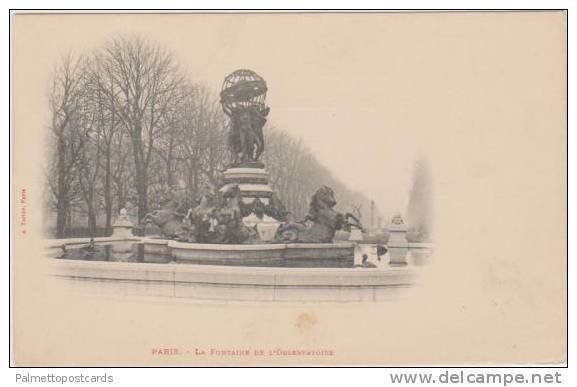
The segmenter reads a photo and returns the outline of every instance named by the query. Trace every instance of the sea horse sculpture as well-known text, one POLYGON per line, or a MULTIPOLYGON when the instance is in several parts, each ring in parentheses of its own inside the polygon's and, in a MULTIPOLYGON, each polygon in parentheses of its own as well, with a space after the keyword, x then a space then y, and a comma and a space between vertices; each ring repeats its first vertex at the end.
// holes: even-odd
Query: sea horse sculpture
POLYGON ((147 224, 152 223, 159 227, 163 237, 178 240, 187 240, 190 228, 187 224, 183 223, 184 214, 178 211, 179 202, 175 200, 170 200, 163 208, 150 212, 141 220, 140 224, 147 224))
POLYGON ((327 243, 333 241, 336 231, 341 229, 348 230, 352 227, 356 227, 362 230, 362 227, 358 219, 349 213, 342 214, 334 210, 336 203, 333 190, 324 184, 316 191, 311 200, 309 209, 309 213, 302 222, 291 222, 281 225, 278 230, 276 237, 277 241, 286 242, 321 243, 327 243))

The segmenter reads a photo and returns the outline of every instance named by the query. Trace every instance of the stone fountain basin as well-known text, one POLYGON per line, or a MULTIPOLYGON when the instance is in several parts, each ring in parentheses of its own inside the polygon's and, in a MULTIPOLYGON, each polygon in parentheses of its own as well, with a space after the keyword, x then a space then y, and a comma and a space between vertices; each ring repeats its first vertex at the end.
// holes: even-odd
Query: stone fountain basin
POLYGON ((354 262, 354 244, 345 242, 333 243, 295 243, 230 245, 186 243, 159 239, 147 239, 142 241, 145 254, 171 255, 177 263, 197 262, 220 264, 224 263, 241 265, 247 262, 294 260, 292 259, 333 261, 340 266, 352 266, 354 262))
POLYGON ((50 260, 50 271, 52 275, 73 285, 74 289, 91 294, 100 294, 120 296, 144 296, 182 298, 202 300, 241 301, 333 302, 372 301, 396 299, 416 281, 417 273, 414 269, 408 268, 364 269, 360 268, 322 268, 246 267, 190 264, 185 265, 174 263, 167 264, 110 262, 59 260, 50 260))
MULTIPOLYGON (((405 297, 407 289, 417 283, 421 272, 418 266, 387 266, 375 268, 350 267, 285 267, 281 266, 271 267, 231 266, 219 265, 220 257, 241 260, 249 254, 263 261, 275 256, 285 260, 304 258, 313 262, 329 255, 349 260, 351 243, 304 244, 234 245, 231 251, 231 246, 194 244, 148 238, 120 239, 110 238, 95 238, 95 243, 119 247, 136 243, 143 244, 149 256, 179 255, 185 264, 175 262, 168 263, 98 261, 59 259, 48 259, 50 275, 72 286, 72 290, 93 295, 163 297, 200 300, 232 301, 315 302, 346 302, 394 300, 405 297), (212 257, 214 264, 196 264, 190 257, 212 257), (234 255, 225 252, 233 251, 234 255)), ((64 246, 77 247, 87 244, 89 239, 47 240, 47 257, 58 256, 64 246)))

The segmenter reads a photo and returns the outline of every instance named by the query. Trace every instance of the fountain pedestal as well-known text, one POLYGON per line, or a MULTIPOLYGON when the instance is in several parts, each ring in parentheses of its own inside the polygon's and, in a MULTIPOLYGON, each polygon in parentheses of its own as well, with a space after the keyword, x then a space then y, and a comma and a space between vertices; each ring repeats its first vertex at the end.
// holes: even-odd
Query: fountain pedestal
POLYGON ((256 199, 261 200, 265 205, 268 204, 273 192, 268 184, 269 176, 268 172, 265 170, 261 163, 253 163, 259 166, 251 167, 232 167, 228 169, 223 173, 224 185, 219 191, 226 191, 227 187, 233 184, 238 184, 243 200, 246 204, 250 204, 256 199))
POLYGON ((134 227, 133 223, 130 220, 126 209, 122 208, 120 211, 120 215, 112 226, 113 230, 112 237, 124 238, 128 238, 133 237, 132 231, 134 227))
POLYGON ((389 228, 389 240, 387 245, 390 258, 390 265, 396 266, 401 265, 407 265, 408 242, 406 238, 407 231, 408 229, 403 219, 400 214, 396 214, 392 219, 389 228))
POLYGON ((268 183, 269 179, 269 175, 262 163, 251 163, 247 166, 232 167, 226 170, 223 174, 224 184, 220 191, 224 193, 231 185, 236 184, 240 190, 243 203, 252 206, 252 213, 243 218, 243 222, 250 227, 256 227, 260 238, 264 241, 269 241, 273 239, 277 230, 280 225, 279 221, 270 216, 265 214, 273 204, 273 191, 268 183))

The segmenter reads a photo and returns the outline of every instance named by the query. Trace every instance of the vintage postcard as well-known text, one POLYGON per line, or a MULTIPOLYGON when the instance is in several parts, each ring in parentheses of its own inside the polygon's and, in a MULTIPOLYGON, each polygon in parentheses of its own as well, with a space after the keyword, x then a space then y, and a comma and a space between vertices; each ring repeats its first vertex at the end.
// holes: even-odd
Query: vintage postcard
POLYGON ((567 351, 567 15, 565 11, 290 12, 183 12, 97 13, 17 12, 12 15, 12 115, 13 155, 12 363, 19 366, 376 366, 565 364, 567 351))

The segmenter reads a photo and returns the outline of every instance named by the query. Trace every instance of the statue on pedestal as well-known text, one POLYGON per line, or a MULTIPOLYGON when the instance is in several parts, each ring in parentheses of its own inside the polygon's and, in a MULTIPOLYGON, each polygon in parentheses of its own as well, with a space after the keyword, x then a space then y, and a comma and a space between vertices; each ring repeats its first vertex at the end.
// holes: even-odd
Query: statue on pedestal
POLYGON ((287 212, 284 206, 268 184, 269 176, 261 159, 265 147, 263 131, 270 109, 265 103, 267 88, 267 84, 263 78, 251 70, 242 69, 233 72, 225 78, 220 95, 220 101, 224 112, 230 119, 230 128, 228 144, 232 160, 230 167, 223 173, 224 183, 221 192, 228 190, 233 185, 238 185, 241 199, 239 205, 244 222, 247 226, 254 227, 264 241, 273 239, 281 221, 284 221, 287 212))
POLYGON ((115 222, 112 226, 113 230, 113 237, 132 237, 132 230, 134 227, 129 217, 127 210, 123 208, 119 210, 119 215, 115 222))
POLYGON ((229 134, 229 147, 233 158, 232 166, 250 166, 261 165, 259 161, 264 149, 263 127, 270 109, 265 104, 267 85, 263 78, 251 70, 237 70, 226 77, 220 94, 223 111, 231 118, 231 126, 229 134))

